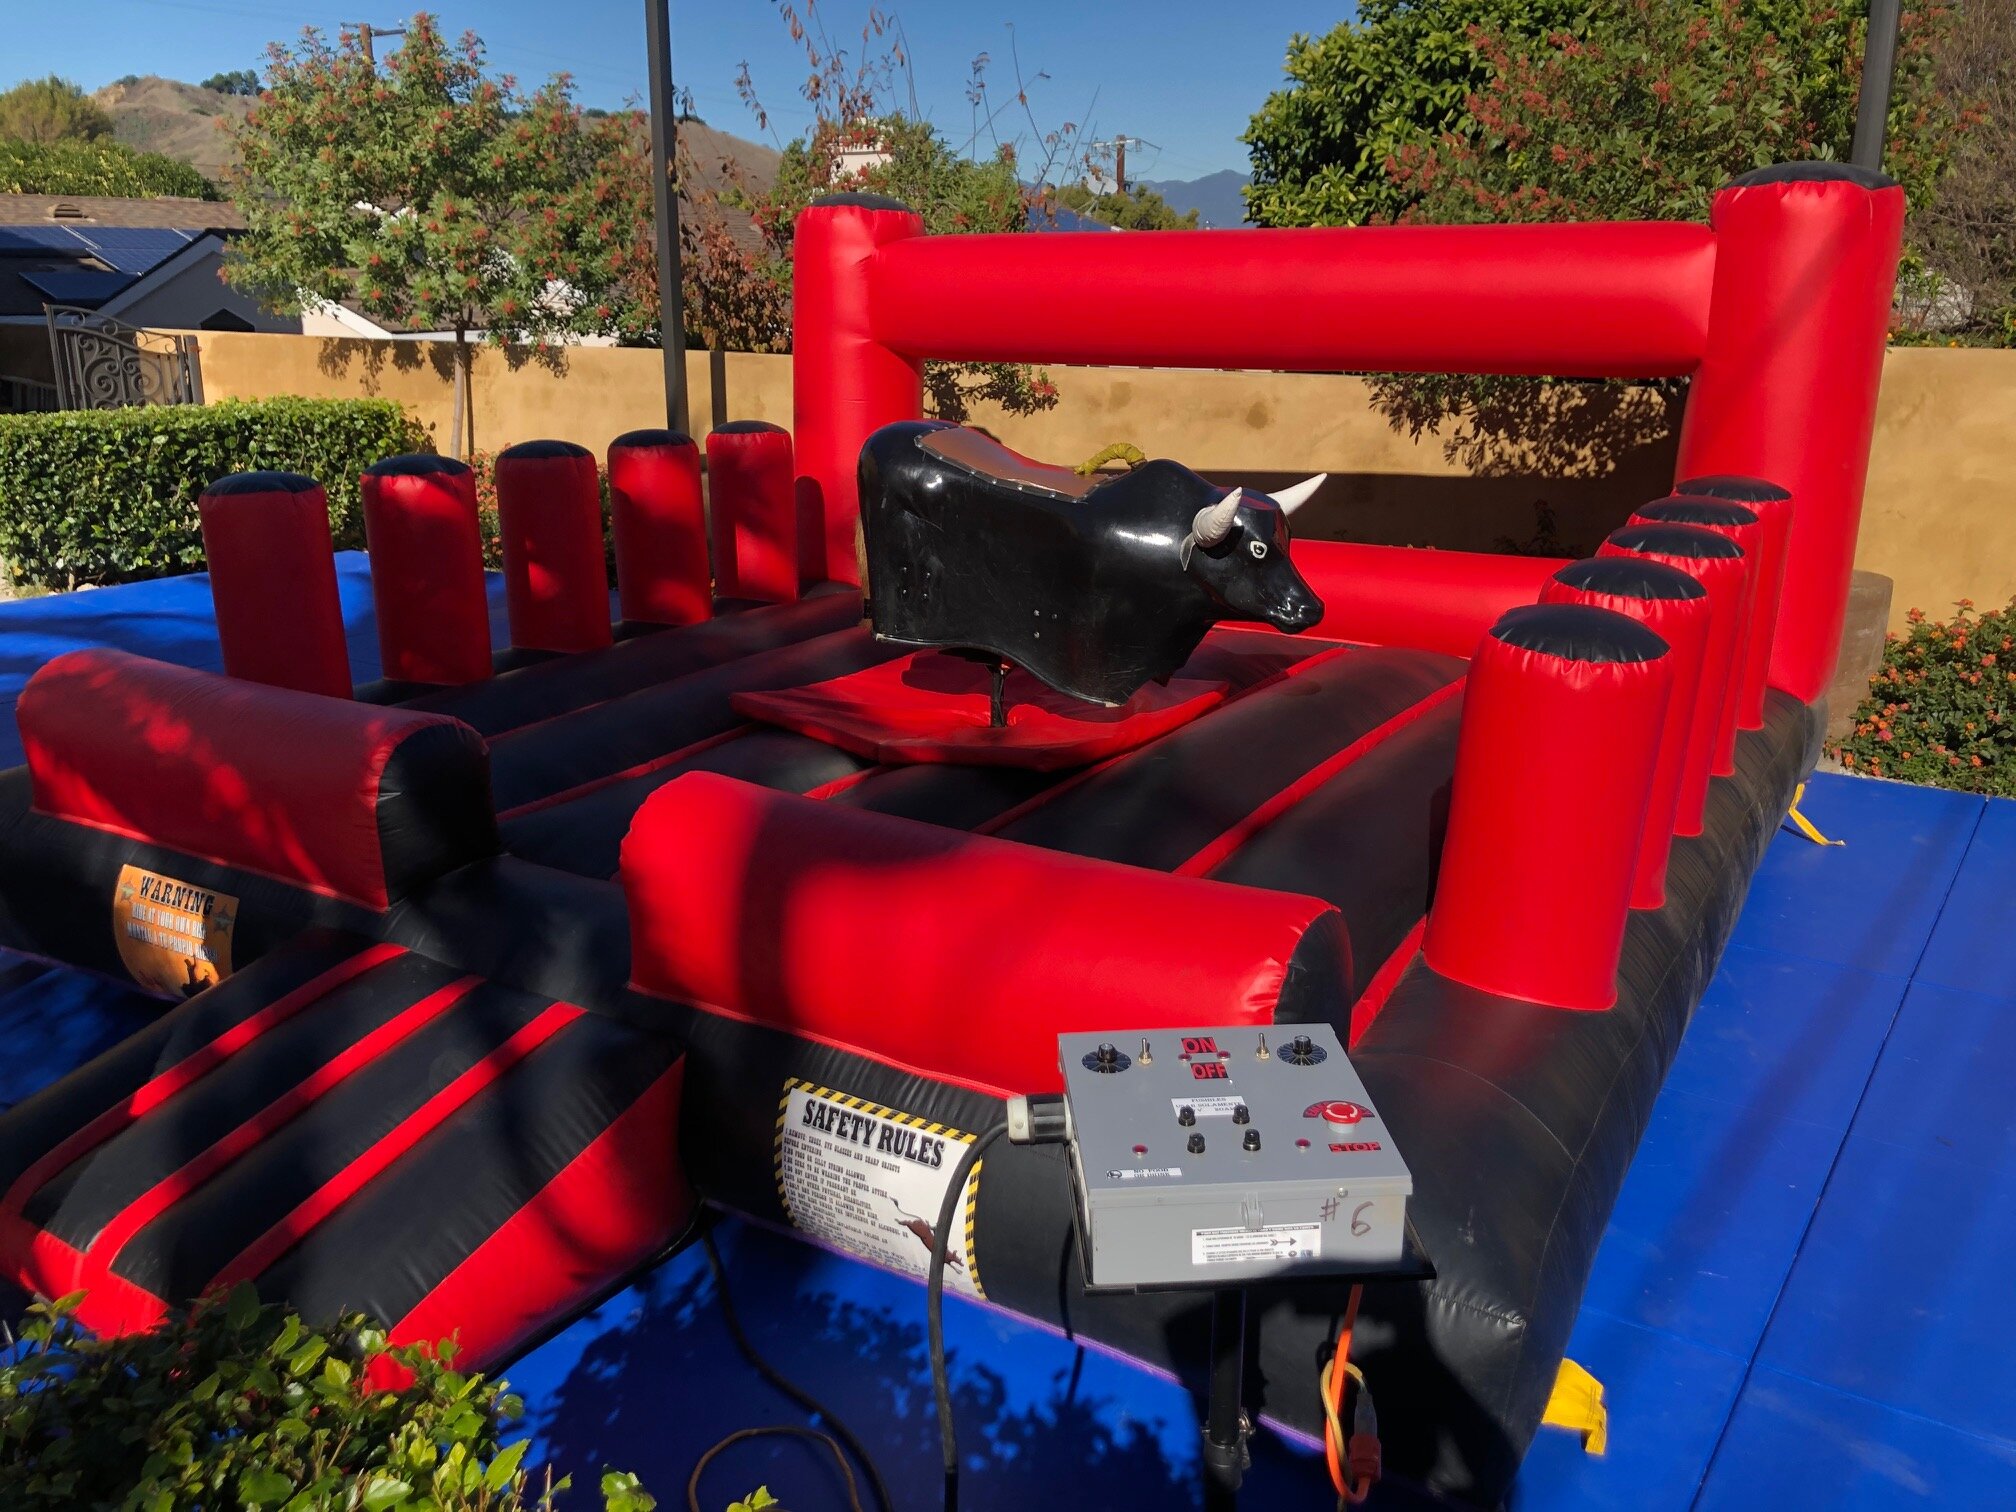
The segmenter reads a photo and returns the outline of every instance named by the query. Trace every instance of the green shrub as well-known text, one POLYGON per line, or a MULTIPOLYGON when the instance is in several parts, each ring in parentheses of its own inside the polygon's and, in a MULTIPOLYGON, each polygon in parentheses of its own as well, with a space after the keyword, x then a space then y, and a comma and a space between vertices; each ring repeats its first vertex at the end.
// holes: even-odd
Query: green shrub
POLYGON ((195 502, 205 486, 228 473, 267 469, 305 473, 325 485, 337 550, 363 546, 358 477, 364 467, 385 456, 428 448, 426 432, 395 403, 381 400, 289 399, 0 416, 0 564, 17 584, 63 589, 199 571, 204 562, 195 502))
POLYGON ((1858 708, 1853 732, 1832 752, 1850 771, 1984 794, 2016 796, 2016 732, 2010 721, 2016 706, 2016 601, 1998 611, 1977 614, 1971 601, 1962 599, 1951 621, 1934 621, 1918 609, 1909 610, 1907 634, 1887 636, 1883 668, 1872 681, 1870 694, 1858 708))
POLYGON ((214 200, 220 198, 217 188, 193 166, 158 153, 141 152, 112 141, 71 139, 42 143, 0 138, 0 193, 130 197, 174 196, 214 200))
MULTIPOLYGON (((301 1512, 547 1512, 567 1482, 526 1464, 527 1441, 502 1445, 502 1430, 523 1411, 504 1383, 452 1370, 452 1342, 431 1350, 387 1345, 383 1332, 358 1315, 327 1331, 311 1327, 242 1286, 203 1301, 151 1332, 103 1340, 83 1333, 69 1316, 76 1297, 31 1308, 16 1348, 0 1360, 0 1504, 14 1512, 168 1512, 183 1507, 266 1509, 301 1512), (395 1392, 366 1385, 372 1365, 382 1360, 411 1372, 412 1384, 395 1392)), ((609 1471, 601 1481, 605 1512, 649 1512, 655 1502, 631 1474, 609 1471)))

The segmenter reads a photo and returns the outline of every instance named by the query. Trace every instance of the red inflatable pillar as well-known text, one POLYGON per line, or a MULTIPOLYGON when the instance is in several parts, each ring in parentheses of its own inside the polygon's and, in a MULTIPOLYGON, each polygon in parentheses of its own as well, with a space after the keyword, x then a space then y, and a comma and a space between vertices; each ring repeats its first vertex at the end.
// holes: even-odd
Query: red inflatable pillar
POLYGON ((1712 499, 1672 496, 1639 507, 1626 523, 1633 526, 1670 524, 1699 527, 1729 538, 1743 550, 1745 567, 1735 659, 1732 669, 1732 699, 1726 714, 1725 749, 1718 749, 1717 772, 1733 771, 1735 733, 1739 729, 1761 729, 1765 687, 1761 679, 1753 691, 1745 680, 1751 664, 1751 640, 1755 629, 1765 531, 1759 517, 1746 506, 1712 499), (1749 717, 1754 705, 1756 718, 1749 717))
POLYGON ((1751 557, 1752 601, 1741 680, 1744 706, 1738 722, 1742 728, 1762 728, 1769 677, 1769 663, 1779 617, 1793 505, 1789 492, 1765 480, 1729 475, 1684 479, 1674 487, 1675 497, 1719 500, 1744 506, 1757 518, 1760 527, 1754 548, 1737 536, 1751 557))
POLYGON ((607 465, 621 617, 625 622, 680 626, 705 620, 711 614, 711 583, 699 449, 690 437, 663 428, 627 432, 610 443, 607 465))
POLYGON ((800 577, 791 436, 781 427, 762 421, 741 421, 714 428, 706 439, 715 591, 719 598, 785 602, 797 599, 800 577))
POLYGON ((512 446, 498 456, 495 473, 508 614, 513 647, 574 654, 608 646, 612 641, 607 560, 603 540, 599 475, 594 455, 586 448, 563 440, 534 440, 512 446))
POLYGON ((1664 902, 1666 873, 1686 758, 1689 726, 1698 689, 1711 612, 1706 591, 1697 579, 1674 567, 1642 558, 1604 557, 1570 563, 1555 574, 1542 590, 1541 603, 1580 603, 1623 614, 1646 625, 1668 644, 1672 685, 1636 863, 1631 901, 1633 908, 1656 909, 1664 902))
POLYGON ((233 474, 213 482, 198 499, 198 510, 225 673, 231 677, 342 698, 352 696, 348 656, 334 564, 325 491, 314 479, 284 471, 233 474))
POLYGON ((488 677, 492 669, 487 597, 473 472, 463 462, 430 454, 410 454, 385 459, 368 467, 362 477, 362 499, 383 674, 388 680, 458 685, 488 677))
POLYGON ((1770 683, 1811 704, 1826 691, 1838 657, 1905 211, 1904 193, 1886 176, 1839 163, 1796 163, 1745 174, 1717 195, 1711 209, 1716 255, 1706 354, 1692 381, 1681 431, 1676 477, 1733 474, 1772 479, 1797 499, 1770 664, 1770 683))
POLYGON ((1479 644, 1468 673, 1445 845, 1422 948, 1429 966, 1445 977, 1496 994, 1563 1008, 1601 1011, 1612 1006, 1639 841, 1644 826, 1672 681, 1670 649, 1660 635, 1622 614, 1581 604, 1534 604, 1506 612, 1479 644))
POLYGON ((1741 547, 1727 538, 1697 527, 1678 525, 1628 525, 1614 532, 1599 549, 1599 557, 1643 558, 1677 568, 1696 578, 1707 592, 1710 612, 1698 683, 1692 700, 1686 760, 1681 779, 1674 833, 1684 836, 1699 835, 1703 830, 1709 779, 1721 771, 1717 760, 1725 730, 1733 744, 1736 653, 1745 576, 1741 547))
POLYGON ((922 364, 875 339, 869 303, 868 265, 881 245, 923 233, 923 219, 899 201, 874 194, 841 193, 818 200, 800 214, 794 230, 793 321, 794 414, 792 432, 795 442, 802 579, 857 583, 858 461, 865 439, 884 424, 922 417, 922 364))

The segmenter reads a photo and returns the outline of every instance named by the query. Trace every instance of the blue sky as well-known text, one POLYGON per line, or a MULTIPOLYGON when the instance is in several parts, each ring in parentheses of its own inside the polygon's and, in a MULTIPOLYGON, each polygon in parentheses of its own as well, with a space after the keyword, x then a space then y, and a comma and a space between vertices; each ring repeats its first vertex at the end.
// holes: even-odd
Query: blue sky
MULTIPOLYGON (((989 87, 997 103, 1011 93, 1010 21, 1026 79, 1047 72, 1028 92, 1040 126, 1089 121, 1103 138, 1122 132, 1160 146, 1130 152, 1130 175, 1181 179, 1247 164, 1238 136, 1261 99, 1276 85, 1290 34, 1325 31, 1351 12, 1338 0, 917 0, 892 7, 911 42, 920 107, 958 144, 972 132, 966 85, 973 56, 990 53, 989 87)), ((10 9, 0 83, 55 71, 92 89, 128 73, 154 73, 194 81, 215 72, 259 65, 268 40, 293 38, 303 25, 359 20, 390 26, 419 6, 400 0, 374 7, 360 0, 16 0, 10 9)), ((485 39, 494 65, 530 81, 563 69, 574 74, 583 103, 613 107, 644 91, 643 0, 440 0, 431 7, 452 34, 471 28, 485 39)), ((787 137, 810 118, 795 90, 804 70, 772 0, 673 0, 675 74, 708 122, 749 137, 759 132, 733 91, 737 67, 746 59, 778 132, 787 137)), ((830 34, 855 41, 868 5, 831 0, 821 10, 830 34)), ((1011 110, 996 123, 1006 136, 1011 110)))

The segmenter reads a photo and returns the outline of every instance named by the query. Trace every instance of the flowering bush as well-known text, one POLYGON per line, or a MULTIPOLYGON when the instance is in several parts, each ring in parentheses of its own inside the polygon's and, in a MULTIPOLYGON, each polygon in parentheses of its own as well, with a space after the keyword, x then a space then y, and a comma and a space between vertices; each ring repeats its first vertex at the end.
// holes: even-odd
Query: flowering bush
POLYGON ((1883 669, 1872 681, 1870 694, 1857 710, 1853 732, 1831 752, 1851 771, 1985 794, 2016 796, 2016 732, 2010 718, 2016 707, 2016 600, 2001 610, 1980 613, 1964 598, 1950 621, 1935 621, 1918 609, 1909 610, 1907 633, 1887 636, 1883 669))

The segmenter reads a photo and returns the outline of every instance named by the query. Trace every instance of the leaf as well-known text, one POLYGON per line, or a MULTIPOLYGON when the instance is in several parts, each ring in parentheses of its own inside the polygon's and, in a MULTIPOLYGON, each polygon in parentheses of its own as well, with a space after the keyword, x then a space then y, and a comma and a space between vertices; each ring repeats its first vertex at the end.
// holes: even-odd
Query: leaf
POLYGON ((503 1450, 494 1458, 484 1475, 483 1484, 490 1491, 501 1491, 511 1480, 525 1456, 530 1440, 521 1439, 503 1450))
POLYGON ((239 1495, 243 1501, 254 1507, 272 1506, 284 1501, 294 1492, 294 1484, 288 1477, 275 1470, 264 1467, 255 1467, 240 1474, 238 1482, 239 1495))
POLYGON ((360 1503, 363 1512, 384 1512, 410 1499, 414 1489, 408 1482, 389 1476, 376 1476, 368 1483, 363 1492, 360 1503))

